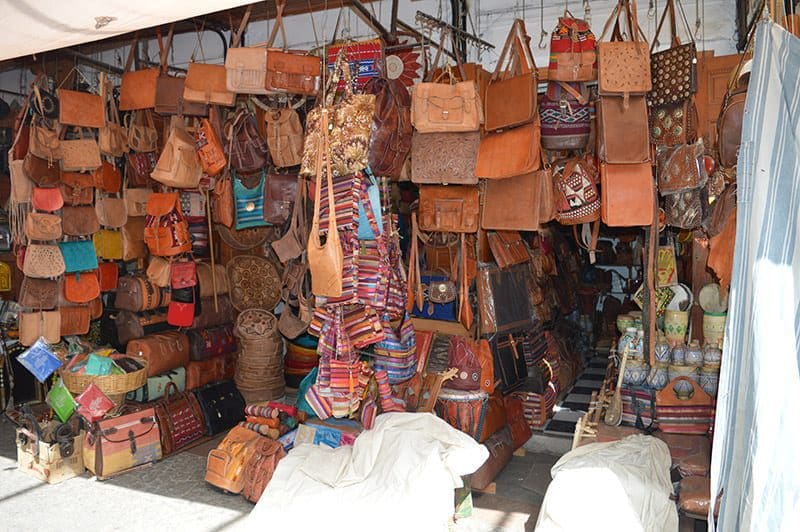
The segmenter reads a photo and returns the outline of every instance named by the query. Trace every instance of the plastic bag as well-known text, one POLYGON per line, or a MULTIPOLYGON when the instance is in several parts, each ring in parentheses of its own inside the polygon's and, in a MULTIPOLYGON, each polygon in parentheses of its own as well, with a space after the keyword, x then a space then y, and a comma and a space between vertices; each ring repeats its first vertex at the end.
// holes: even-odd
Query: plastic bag
POLYGON ((75 411, 76 404, 71 394, 60 378, 55 385, 51 389, 48 393, 46 399, 47 404, 53 409, 60 421, 66 423, 75 411))
POLYGON ((47 378, 61 366, 61 362, 49 347, 43 338, 39 338, 34 344, 17 357, 17 360, 29 371, 35 376, 40 383, 44 383, 47 378))
POLYGON ((100 388, 91 382, 88 387, 76 398, 76 402, 79 404, 78 413, 90 422, 101 420, 109 410, 115 407, 115 403, 105 395, 100 388))

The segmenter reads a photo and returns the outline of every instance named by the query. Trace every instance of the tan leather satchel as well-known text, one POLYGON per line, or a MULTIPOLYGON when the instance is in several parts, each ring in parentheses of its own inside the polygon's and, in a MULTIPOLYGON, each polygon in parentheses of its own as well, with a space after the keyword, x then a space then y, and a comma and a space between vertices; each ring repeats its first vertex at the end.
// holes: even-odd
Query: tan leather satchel
POLYGON ((476 163, 481 142, 479 131, 456 133, 426 133, 414 132, 412 137, 411 176, 412 182, 419 184, 455 184, 474 185, 478 183, 478 178, 476 174, 476 163))
POLYGON ((144 237, 145 217, 141 216, 133 217, 128 215, 125 225, 121 228, 122 244, 122 260, 129 261, 146 257, 147 252, 144 237))
POLYGON ((225 60, 226 82, 226 89, 231 92, 245 94, 266 94, 267 50, 263 47, 241 47, 229 49, 225 60))
POLYGON ((649 46, 646 38, 638 23, 636 0, 619 0, 611 14, 598 41, 602 40, 613 22, 614 26, 610 42, 598 42, 598 89, 600 95, 622 95, 626 97, 631 94, 645 94, 652 89, 649 46), (620 27, 620 19, 624 14, 627 25, 626 34, 630 40, 624 40, 620 27))
POLYGON ((100 95, 58 88, 57 93, 59 101, 59 122, 64 125, 94 128, 101 128, 105 126, 105 108, 103 99, 100 95))
POLYGON ((234 106, 236 94, 226 89, 226 71, 224 66, 198 63, 190 63, 188 67, 183 96, 186 101, 192 102, 225 106, 234 106))
POLYGON ((598 155, 602 161, 609 163, 638 163, 650 161, 650 152, 648 118, 646 99, 643 95, 634 95, 627 99, 617 96, 602 96, 597 103, 597 147, 598 155))
POLYGON ((27 347, 33 345, 41 336, 48 344, 54 344, 59 342, 61 338, 61 318, 59 309, 50 311, 21 312, 19 315, 19 340, 22 345, 27 347))
POLYGON ((176 188, 185 188, 194 189, 198 187, 202 173, 202 168, 195 147, 195 139, 185 129, 182 124, 174 123, 171 128, 170 133, 163 150, 154 169, 150 174, 153 179, 165 185, 176 188))
POLYGON ((521 263, 528 262, 530 259, 527 248, 518 231, 492 231, 488 233, 488 242, 497 265, 502 269, 521 263))
POLYGON ((55 128, 50 128, 45 126, 43 119, 34 116, 29 130, 28 153, 45 160, 49 163, 56 161, 60 158, 60 141, 57 123, 55 128))
POLYGON ((497 132, 490 133, 481 139, 475 171, 476 177, 492 179, 503 179, 528 174, 537 170, 541 167, 541 133, 538 114, 534 121, 521 126, 497 132))
POLYGON ((537 89, 536 66, 530 47, 524 21, 520 19, 515 19, 486 90, 484 108, 486 131, 492 131, 509 128, 532 122, 537 116, 537 89))
POLYGON ((653 221, 655 206, 654 182, 650 163, 630 164, 611 164, 601 163, 600 173, 601 181, 601 216, 604 223, 610 226, 649 226, 653 221))
POLYGON ((443 75, 449 78, 447 83, 441 83, 437 81, 419 83, 413 87, 412 97, 411 114, 412 123, 418 132, 425 133, 448 132, 461 132, 478 131, 483 121, 483 112, 476 81, 468 81, 456 82, 455 77, 447 68, 443 75))
POLYGON ((96 200, 95 209, 98 220, 101 226, 118 229, 122 227, 126 224, 128 216, 126 203, 124 199, 113 197, 101 197, 96 200))
POLYGON ((487 180, 483 203, 483 210, 481 224, 482 229, 499 230, 539 231, 541 218, 540 214, 542 207, 540 193, 543 187, 542 182, 546 180, 553 181, 549 168, 506 179, 487 180), (509 208, 515 206, 525 206, 525 208, 509 208), (509 203, 509 198, 513 198, 513 203, 509 203))
POLYGON ((162 288, 166 288, 170 286, 170 267, 171 263, 169 260, 156 256, 152 256, 146 271, 147 279, 154 285, 162 288))
POLYGON ((322 177, 324 171, 326 177, 328 190, 333 190, 333 174, 330 158, 330 148, 328 132, 328 108, 322 108, 320 119, 320 130, 323 142, 317 151, 316 176, 316 188, 314 212, 312 224, 307 247, 307 256, 312 282, 312 291, 316 296, 329 297, 338 297, 342 295, 343 269, 344 262, 343 253, 336 222, 334 194, 328 194, 328 203, 329 211, 326 241, 324 245, 320 242, 320 221, 322 177), (323 158, 325 167, 323 172, 323 158))
POLYGON ((304 136, 303 128, 297 111, 291 108, 285 108, 271 110, 264 113, 264 120, 266 128, 267 143, 273 164, 278 168, 284 168, 299 165, 302 160, 304 136))
POLYGON ((473 233, 478 230, 479 208, 479 192, 477 187, 467 186, 421 186, 419 193, 419 228, 424 231, 433 231, 467 233, 473 233))
POLYGON ((142 217, 146 216, 146 208, 149 196, 154 192, 148 188, 126 188, 123 189, 123 199, 125 200, 127 215, 133 217, 142 217))
POLYGON ((75 139, 62 139, 60 142, 60 166, 62 171, 68 171, 83 172, 95 170, 102 165, 102 161, 99 147, 93 135, 87 130, 83 128, 79 128, 79 137, 75 139))

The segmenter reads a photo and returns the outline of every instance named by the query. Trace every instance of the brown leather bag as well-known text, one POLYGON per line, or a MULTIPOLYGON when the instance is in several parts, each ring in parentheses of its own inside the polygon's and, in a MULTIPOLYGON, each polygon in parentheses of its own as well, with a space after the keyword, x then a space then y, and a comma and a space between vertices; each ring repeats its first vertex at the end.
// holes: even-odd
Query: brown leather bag
POLYGON ((105 123, 98 131, 98 145, 102 154, 112 157, 120 157, 129 151, 129 147, 127 137, 127 130, 122 126, 117 108, 116 101, 112 94, 112 86, 104 72, 100 76, 101 95, 104 101, 107 101, 109 108, 108 119, 105 123))
POLYGON ((226 89, 226 74, 225 67, 221 65, 213 65, 198 63, 189 63, 186 76, 183 96, 185 101, 206 104, 214 104, 224 106, 234 106, 236 94, 226 89))
POLYGON ((36 156, 29 150, 23 161, 23 172, 32 182, 41 187, 52 187, 57 185, 60 179, 60 170, 57 162, 48 162, 48 160, 36 156))
POLYGON ((540 192, 543 187, 542 181, 553 180, 549 168, 542 170, 506 179, 487 180, 484 198, 481 225, 482 229, 529 231, 538 231, 541 223, 540 211, 544 209, 540 192), (514 205, 527 205, 524 209, 508 208, 508 198, 514 198, 514 205))
MULTIPOLYGON (((158 134, 150 111, 140 111, 142 112, 132 113, 126 116, 125 123, 128 134, 128 142, 130 149, 141 154, 142 153, 155 152, 158 147, 158 134)), ((149 170, 147 174, 149 177, 149 170)))
POLYGON ((217 133, 209 120, 204 118, 200 122, 199 126, 195 129, 195 141, 198 155, 203 172, 210 176, 216 176, 224 169, 227 163, 223 146, 217 133))
POLYGON ((650 138, 651 143, 657 146, 672 146, 694 142, 697 137, 697 128, 698 120, 696 107, 693 98, 677 104, 661 106, 650 110, 649 116, 650 138))
POLYGON ((721 166, 728 168, 736 166, 741 137, 744 107, 747 94, 747 84, 742 84, 742 77, 747 71, 742 72, 740 68, 729 87, 722 104, 721 111, 717 123, 717 130, 718 146, 721 166))
POLYGON ((60 317, 60 336, 82 335, 88 333, 91 325, 91 310, 88 305, 77 305, 73 306, 60 306, 58 310, 60 317))
POLYGON ((186 188, 193 189, 198 187, 202 173, 202 168, 195 147, 195 140, 182 125, 175 123, 171 129, 167 140, 156 165, 150 175, 153 179, 167 186, 175 188, 186 188))
POLYGON ((113 197, 102 197, 97 199, 95 206, 96 215, 101 226, 112 228, 122 228, 127 222, 127 207, 124 199, 113 197))
POLYGON ((601 95, 624 95, 626 99, 630 94, 645 94, 652 89, 649 46, 646 38, 638 23, 636 0, 619 0, 606 23, 598 42, 598 90, 601 95), (630 40, 624 40, 620 29, 619 18, 624 15, 627 22, 627 34, 630 40), (613 22, 614 26, 610 42, 601 42, 608 31, 613 22))
POLYGON ((43 119, 33 118, 29 130, 29 140, 28 153, 45 160, 46 162, 51 163, 60 159, 60 140, 57 128, 48 127, 43 119))
POLYGON ((541 131, 537 114, 534 121, 521 126, 498 132, 490 133, 481 139, 475 170, 476 177, 492 179, 503 179, 528 174, 537 170, 541 167, 541 131))
POLYGON ((262 170, 269 162, 267 146, 257 128, 254 114, 244 107, 239 109, 234 117, 226 123, 226 135, 230 143, 228 154, 231 166, 240 174, 250 174, 262 170))
POLYGON ((266 129, 267 143, 273 164, 278 168, 284 168, 299 165, 302 160, 304 134, 298 113, 294 109, 288 108, 268 110, 264 114, 264 120, 266 129))
POLYGON ((493 231, 488 233, 488 241, 493 255, 498 266, 502 269, 518 264, 526 262, 530 260, 526 245, 517 231, 493 231))
POLYGON ((166 75, 162 74, 157 79, 156 85, 155 112, 161 115, 198 116, 207 116, 209 112, 209 107, 203 103, 198 103, 186 101, 183 96, 185 88, 185 78, 166 75))
POLYGON ((706 183, 706 174, 703 166, 704 145, 701 141, 694 144, 688 144, 660 148, 657 154, 656 163, 659 193, 663 195, 698 188, 706 183))
POLYGON ((420 133, 415 131, 412 138, 411 177, 412 182, 419 184, 456 184, 473 185, 479 183, 476 174, 476 164, 480 143, 481 143, 479 131, 456 133, 420 133))
POLYGON ((184 333, 176 331, 166 331, 130 341, 127 346, 126 353, 130 356, 139 356, 148 360, 148 378, 187 365, 189 361, 189 339, 184 333))
POLYGON ((648 103, 651 107, 656 108, 666 105, 674 105, 691 99, 697 90, 697 60, 696 45, 693 38, 693 32, 689 25, 680 0, 677 2, 685 29, 690 41, 682 45, 677 32, 677 16, 674 0, 667 0, 663 13, 657 27, 650 50, 651 54, 651 75, 653 88, 647 95, 648 103), (661 30, 668 15, 670 16, 670 48, 655 52, 661 30))
POLYGON ((145 217, 135 217, 129 216, 126 221, 125 225, 121 228, 122 244, 122 260, 129 261, 145 257, 147 253, 144 237, 145 217))
POLYGON ((104 127, 106 123, 105 116, 105 108, 103 99, 100 95, 58 88, 57 91, 57 96, 59 100, 59 122, 64 125, 85 127, 92 128, 100 128, 104 127))
POLYGON ((71 172, 61 171, 61 192, 65 203, 69 205, 85 205, 93 203, 93 190, 95 183, 95 177, 90 173, 71 172))
POLYGON ((365 91, 376 95, 375 108, 369 150, 369 165, 375 175, 399 178, 404 164, 411 149, 413 128, 411 122, 411 98, 407 89, 399 80, 391 80, 383 78, 374 78, 365 85, 365 91))
POLYGON ((241 496, 254 503, 258 502, 274 473, 278 463, 286 454, 282 444, 275 440, 265 437, 260 437, 254 447, 252 455, 245 465, 244 470, 244 482, 241 496))
POLYGON ((60 167, 62 171, 67 171, 82 172, 95 170, 101 166, 102 162, 99 146, 92 133, 83 128, 79 128, 78 138, 70 139, 62 139, 60 142, 60 167))
POLYGON ((119 104, 120 111, 128 111, 146 109, 151 109, 155 107, 157 82, 161 69, 155 68, 124 72, 122 76, 119 104))
POLYGON ((204 422, 204 415, 194 394, 185 392, 179 392, 177 385, 173 382, 168 382, 162 399, 155 404, 154 408, 159 427, 162 451, 165 456, 180 449, 202 437, 205 431, 204 422))
POLYGON ((170 287, 170 270, 171 262, 161 257, 155 256, 151 257, 146 271, 147 279, 154 285, 158 287, 165 288, 170 287))
POLYGON ((117 293, 115 301, 116 308, 133 312, 139 312, 167 306, 171 298, 169 290, 162 290, 155 286, 142 275, 136 275, 134 276, 124 276, 119 278, 117 286, 117 293))
POLYGON ((650 161, 650 150, 648 130, 648 117, 646 100, 644 96, 631 96, 627 99, 617 96, 602 96, 597 103, 597 123, 598 127, 597 138, 598 155, 602 161, 609 163, 617 163, 624 164, 645 162, 650 161))
POLYGON ((62 210, 62 225, 64 234, 70 236, 87 236, 100 231, 100 224, 94 207, 90 206, 64 206, 62 210))
POLYGON ((38 279, 25 276, 22 281, 19 292, 19 304, 24 307, 36 309, 51 309, 57 306, 59 298, 60 287, 58 281, 50 279, 38 279))
POLYGON ((25 234, 29 240, 44 241, 57 240, 61 238, 62 232, 61 217, 55 214, 48 214, 33 211, 28 213, 25 219, 25 234))
POLYGON ((235 220, 235 214, 232 179, 229 173, 224 172, 216 181, 213 191, 212 206, 212 220, 216 223, 229 228, 233 227, 235 220))
POLYGON ((485 127, 487 131, 511 128, 532 122, 537 116, 537 91, 536 66, 530 47, 524 21, 520 19, 515 19, 486 90, 484 106, 485 110, 485 127), (505 64, 507 58, 510 64, 505 64))
POLYGON ((61 315, 58 309, 51 311, 19 312, 18 317, 19 341, 23 346, 31 346, 42 336, 47 343, 53 344, 58 343, 61 339, 61 315))
POLYGON ((148 198, 153 191, 148 188, 126 188, 123 191, 123 198, 126 204, 126 210, 129 217, 144 217, 147 213, 146 211, 148 198))
POLYGON ((225 375, 225 357, 218 356, 207 360, 199 361, 190 361, 186 368, 186 390, 190 390, 204 386, 212 382, 223 380, 225 375))
POLYGON ((187 221, 182 212, 179 198, 177 193, 152 193, 148 199, 147 208, 147 214, 144 231, 144 239, 151 254, 161 256, 172 256, 191 251, 192 244, 187 221))
POLYGON ((119 193, 122 181, 122 176, 120 171, 115 164, 110 163, 107 161, 103 161, 101 167, 93 173, 94 186, 99 189, 107 193, 112 194, 119 193))
MULTIPOLYGON (((478 131, 484 120, 483 107, 477 85, 475 81, 457 81, 459 77, 448 67, 437 77, 428 77, 433 81, 425 81, 414 86, 412 94, 411 117, 412 123, 418 132, 422 133, 478 131), (438 81, 443 78, 448 78, 444 83, 438 81)), ((433 64, 437 64, 443 42, 441 43, 433 64)), ((461 74, 459 79, 464 79, 467 75, 461 74)), ((459 64, 459 74, 464 66, 459 64)))
POLYGON ((314 96, 319 92, 322 66, 321 58, 301 52, 269 49, 267 59, 267 68, 266 87, 268 91, 281 92, 314 96))
POLYGON ((213 297, 201 298, 201 311, 199 315, 195 317, 191 329, 201 329, 223 325, 232 321, 235 311, 227 295, 219 295, 216 300, 216 305, 213 297))
POLYGON ((305 184, 302 177, 298 177, 298 194, 293 206, 290 225, 286 232, 281 238, 276 240, 271 243, 271 247, 280 261, 284 263, 300 256, 306 247, 305 216, 304 217, 305 205, 304 201, 305 189, 305 184))
POLYGON ((293 211, 293 207, 294 203, 297 199, 297 193, 299 184, 297 175, 277 174, 267 174, 264 192, 264 220, 275 225, 283 225, 290 217, 293 211))
POLYGON ((421 230, 466 233, 474 233, 478 230, 479 208, 479 192, 477 187, 450 185, 452 186, 421 186, 419 193, 419 225, 421 230))
POLYGON ((654 184, 650 163, 630 164, 608 164, 602 163, 600 168, 601 186, 601 216, 604 223, 610 226, 647 226, 652 224, 655 209, 654 184))
POLYGON ((201 298, 213 297, 216 288, 217 295, 228 294, 228 281, 225 266, 218 263, 214 264, 213 271, 210 263, 202 262, 197 262, 196 269, 201 298), (212 277, 212 271, 214 272, 212 277))
POLYGON ((64 298, 71 303, 76 303, 81 304, 90 302, 100 296, 100 286, 96 271, 87 271, 76 274, 67 274, 64 279, 64 298))
POLYGON ((132 152, 125 155, 126 166, 125 169, 126 182, 128 186, 135 187, 151 187, 156 183, 151 179, 150 175, 157 161, 155 152, 139 153, 132 152))

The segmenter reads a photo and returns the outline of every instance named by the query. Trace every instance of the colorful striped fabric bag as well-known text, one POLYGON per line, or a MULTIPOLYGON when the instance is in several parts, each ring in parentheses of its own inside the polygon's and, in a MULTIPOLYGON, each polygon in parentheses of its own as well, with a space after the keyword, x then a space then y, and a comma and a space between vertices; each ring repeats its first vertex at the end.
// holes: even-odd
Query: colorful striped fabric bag
MULTIPOLYGON (((357 231, 358 215, 358 206, 360 202, 361 190, 361 184, 363 176, 361 172, 339 176, 333 175, 334 200, 337 228, 340 233, 351 231, 357 231)), ((320 235, 327 233, 329 212, 327 180, 323 180, 320 192, 320 235)))
POLYGON ((232 170, 236 220, 235 226, 237 230, 271 225, 264 220, 264 190, 266 174, 266 170, 264 170, 256 186, 252 188, 247 188, 232 170))

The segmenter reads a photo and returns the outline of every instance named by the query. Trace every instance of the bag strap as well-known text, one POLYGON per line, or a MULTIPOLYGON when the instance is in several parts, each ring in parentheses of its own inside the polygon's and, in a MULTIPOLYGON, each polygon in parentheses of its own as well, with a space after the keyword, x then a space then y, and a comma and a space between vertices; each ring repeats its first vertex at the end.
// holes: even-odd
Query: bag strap
MULTIPOLYGON (((455 45, 455 37, 449 29, 442 29, 440 35, 440 39, 436 49, 436 53, 425 81, 431 82, 435 82, 432 78, 433 71, 438 68, 439 60, 444 54, 444 46, 448 36, 450 37, 451 45, 454 51, 453 55, 455 56, 457 65, 462 81, 466 81, 466 76, 461 55, 457 52, 457 48, 455 45)), ((450 76, 452 83, 452 72, 448 67, 447 72, 450 76)))
MULTIPOLYGON (((328 130, 328 108, 321 108, 321 128, 323 135, 323 145, 318 147, 317 153, 316 174, 316 186, 314 214, 312 227, 318 229, 320 219, 323 164, 324 159, 328 190, 328 204, 329 208, 328 223, 328 236, 333 235, 337 230, 337 225, 334 196, 333 174, 330 157, 330 146, 328 130)), ((312 229, 312 233, 317 233, 313 238, 319 239, 318 230, 312 229)))
POLYGON ((419 231, 416 212, 412 212, 411 216, 412 230, 411 248, 409 258, 409 269, 407 277, 407 297, 406 308, 407 312, 411 312, 416 304, 418 308, 422 309, 424 305, 424 298, 421 283, 421 276, 419 260, 419 231))
POLYGON ((245 12, 237 30, 232 33, 232 39, 231 48, 236 48, 240 46, 241 40, 243 36, 250 18, 252 10, 252 4, 247 6, 245 12))
POLYGON ((471 328, 474 316, 469 299, 469 288, 467 274, 467 250, 465 233, 460 233, 460 253, 461 257, 460 266, 459 306, 458 315, 458 320, 468 332, 471 328))
POLYGON ((349 99, 353 97, 352 80, 350 68, 347 58, 344 45, 338 52, 326 89, 325 102, 326 107, 332 107, 333 105, 340 79, 344 78, 344 98, 349 99))
MULTIPOLYGON (((582 105, 586 105, 588 102, 588 97, 584 95, 573 87, 568 83, 561 81, 557 81, 557 83, 560 87, 574 98, 582 105)), ((541 152, 541 146, 540 149, 541 152)))
POLYGON ((139 35, 138 30, 134 35, 133 39, 131 43, 124 70, 124 72, 130 71, 133 64, 135 52, 138 45, 139 35))
POLYGON ((156 35, 160 53, 159 52, 160 64, 160 74, 163 75, 167 74, 168 66, 168 55, 172 45, 174 30, 174 22, 169 28, 166 40, 166 45, 162 40, 161 33, 158 29, 156 35))
POLYGON ((675 2, 677 2, 681 17, 688 35, 690 43, 695 43, 692 31, 680 0, 668 0, 658 24, 650 50, 653 54, 660 34, 665 21, 669 14, 670 22, 671 47, 676 47, 681 45, 681 41, 677 33, 676 21, 677 17, 675 9, 675 2))

